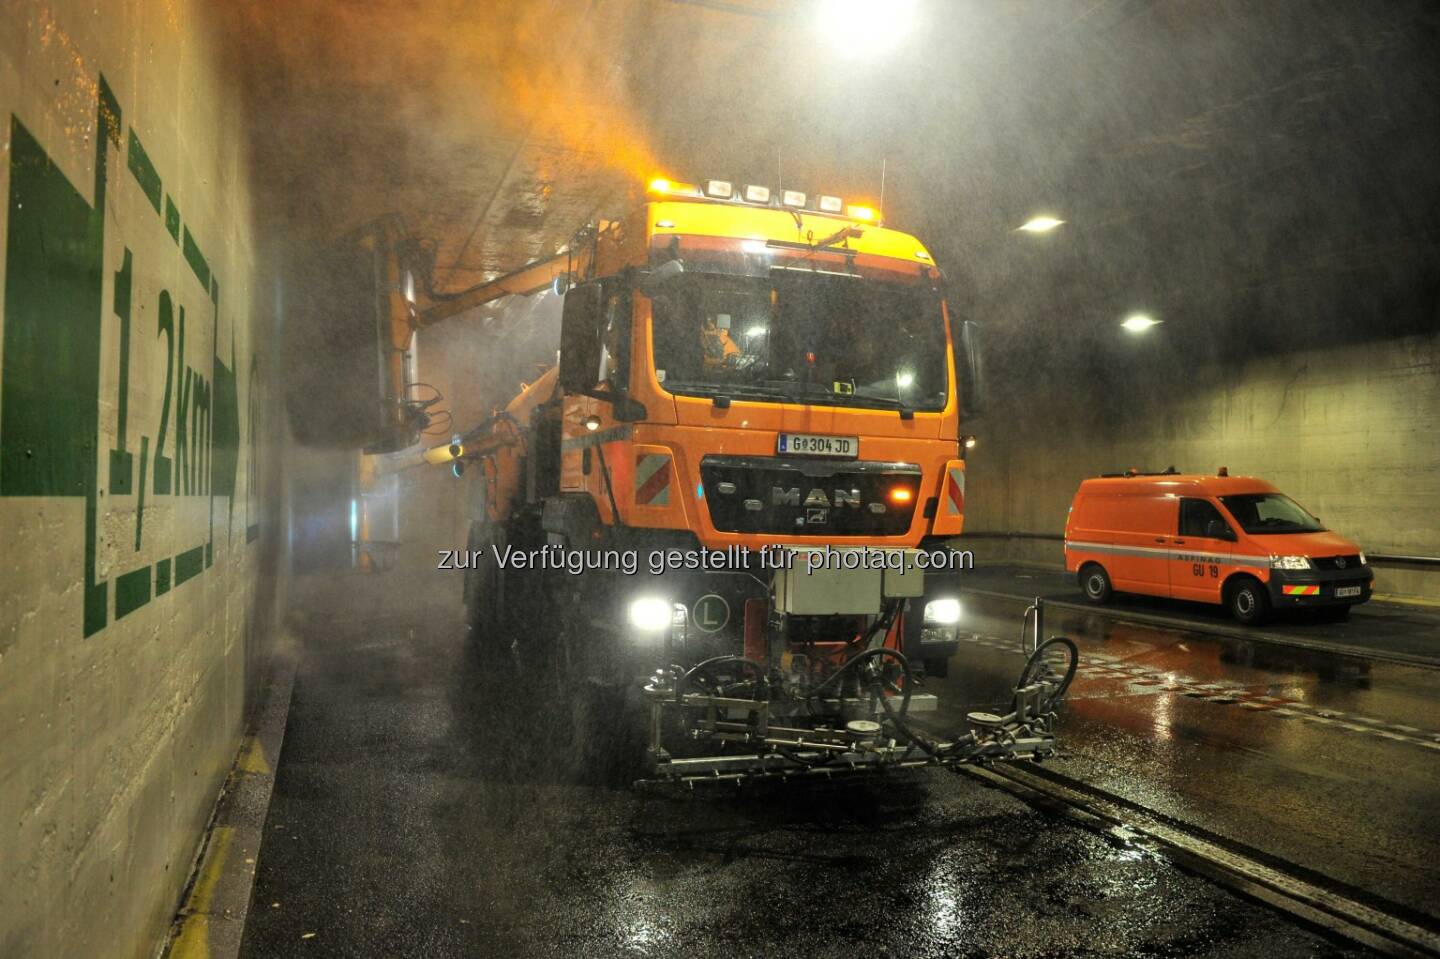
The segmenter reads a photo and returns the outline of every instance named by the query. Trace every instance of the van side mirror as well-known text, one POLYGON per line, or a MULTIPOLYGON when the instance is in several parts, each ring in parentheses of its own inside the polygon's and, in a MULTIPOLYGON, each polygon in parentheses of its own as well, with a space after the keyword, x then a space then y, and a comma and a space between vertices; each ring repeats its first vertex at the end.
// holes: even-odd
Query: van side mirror
POLYGON ((604 307, 604 295, 602 285, 597 282, 587 282, 571 288, 565 296, 561 323, 559 381, 562 390, 569 393, 587 393, 593 391, 600 358, 600 322, 604 307))
POLYGON ((955 363, 962 407, 962 415, 976 415, 984 412, 985 398, 982 351, 980 341, 980 325, 974 321, 965 320, 959 325, 958 340, 955 346, 955 363))

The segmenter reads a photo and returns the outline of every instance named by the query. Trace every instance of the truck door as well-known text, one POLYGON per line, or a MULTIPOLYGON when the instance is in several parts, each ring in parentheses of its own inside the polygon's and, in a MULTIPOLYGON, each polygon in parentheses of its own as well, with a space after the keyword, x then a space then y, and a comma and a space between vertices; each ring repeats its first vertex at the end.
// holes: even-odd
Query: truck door
POLYGON ((1235 535, 1215 505, 1205 499, 1186 497, 1180 499, 1177 532, 1173 539, 1169 565, 1171 594, 1175 597, 1212 603, 1221 602, 1221 586, 1231 564, 1231 547, 1235 535))

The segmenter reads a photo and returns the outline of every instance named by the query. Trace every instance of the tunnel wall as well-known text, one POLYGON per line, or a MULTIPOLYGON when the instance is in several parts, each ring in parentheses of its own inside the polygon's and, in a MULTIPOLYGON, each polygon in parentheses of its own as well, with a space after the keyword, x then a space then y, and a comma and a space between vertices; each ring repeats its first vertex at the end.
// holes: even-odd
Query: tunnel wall
POLYGON ((164 940, 223 780, 233 763, 271 635, 276 540, 270 533, 277 460, 266 440, 268 358, 252 228, 242 104, 209 3, 129 0, 105 4, 44 0, 6 6, 0 36, 0 121, 6 125, 0 162, 0 288, 4 288, 0 372, 0 791, 0 956, 152 956, 164 940))
MULTIPOLYGON (((1440 334, 1357 343, 1190 370, 1159 383, 1138 377, 1132 384, 1089 384, 1082 374, 1056 381, 1040 376, 1041 389, 1025 378, 1023 365, 990 385, 996 409, 971 424, 981 441, 968 465, 967 532, 1062 533, 1070 501, 1081 478, 1132 468, 1211 473, 1223 465, 1234 475, 1253 475, 1270 481, 1370 553, 1440 555, 1440 448, 1435 424, 1440 421, 1440 334)), ((1063 566, 1059 541, 983 538, 972 540, 978 561, 1016 560, 1063 566)), ((1440 569, 1379 566, 1376 592, 1440 600, 1440 569)))

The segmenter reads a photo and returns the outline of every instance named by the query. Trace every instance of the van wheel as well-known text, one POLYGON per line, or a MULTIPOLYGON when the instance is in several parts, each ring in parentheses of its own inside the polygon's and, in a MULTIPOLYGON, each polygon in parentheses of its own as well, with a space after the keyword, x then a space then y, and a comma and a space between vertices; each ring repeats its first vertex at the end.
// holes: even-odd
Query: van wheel
POLYGON ((1089 563, 1081 568, 1078 575, 1079 584, 1086 597, 1092 604, 1099 605, 1109 602, 1113 595, 1113 589, 1108 575, 1104 568, 1096 563, 1089 563))
POLYGON ((1231 614, 1238 622, 1247 625, 1256 625, 1262 623, 1268 615, 1270 608, 1269 599, 1264 587, 1255 579, 1248 577, 1241 577, 1228 584, 1225 593, 1225 603, 1231 614))

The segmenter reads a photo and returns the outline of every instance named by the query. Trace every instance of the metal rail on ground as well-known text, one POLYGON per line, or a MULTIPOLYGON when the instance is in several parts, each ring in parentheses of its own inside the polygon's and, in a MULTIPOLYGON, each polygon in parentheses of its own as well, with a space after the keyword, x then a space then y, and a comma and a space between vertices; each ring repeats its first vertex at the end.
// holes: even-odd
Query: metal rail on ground
POLYGON ((1330 879, 1314 876, 1308 870, 1212 835, 1099 788, 1048 769, 1022 764, 998 764, 985 767, 954 767, 954 772, 1003 789, 1044 811, 1056 813, 1127 844, 1148 846, 1172 861, 1317 927, 1393 956, 1440 956, 1440 926, 1435 920, 1330 879))

